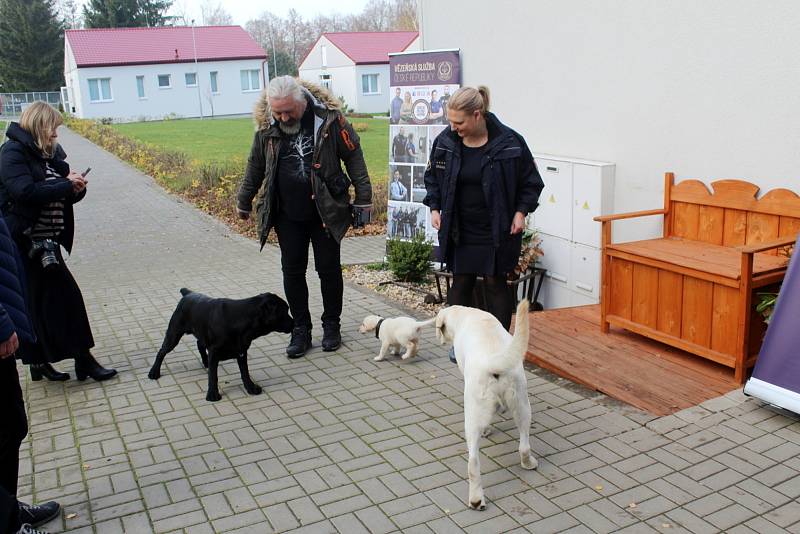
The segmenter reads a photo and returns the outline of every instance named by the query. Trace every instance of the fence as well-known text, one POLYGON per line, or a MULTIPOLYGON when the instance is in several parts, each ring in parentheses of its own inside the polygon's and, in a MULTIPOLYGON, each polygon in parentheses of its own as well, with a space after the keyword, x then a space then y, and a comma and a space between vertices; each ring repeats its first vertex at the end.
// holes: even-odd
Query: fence
POLYGON ((19 116, 24 108, 31 103, 38 100, 44 101, 58 109, 60 105, 63 108, 61 96, 61 92, 55 91, 53 92, 37 92, 15 93, 0 93, 0 116, 19 116))

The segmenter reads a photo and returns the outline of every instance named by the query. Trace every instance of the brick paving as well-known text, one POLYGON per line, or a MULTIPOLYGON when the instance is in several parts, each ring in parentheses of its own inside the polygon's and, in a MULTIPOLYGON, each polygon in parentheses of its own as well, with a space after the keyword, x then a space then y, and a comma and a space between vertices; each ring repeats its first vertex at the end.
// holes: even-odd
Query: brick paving
MULTIPOLYGON (((352 286, 345 287, 344 347, 332 355, 319 350, 319 324, 314 331, 316 348, 304 359, 290 361, 283 355, 288 336, 276 333, 256 341, 250 352, 250 373, 265 390, 259 397, 245 394, 234 361, 220 365, 221 402, 205 402, 206 377, 192 339, 187 337, 167 358, 157 383, 146 376, 178 298, 178 289, 184 286, 216 296, 243 297, 265 291, 282 292, 278 250, 258 246, 160 189, 152 180, 63 128, 60 136, 75 169, 92 165, 88 197, 77 208, 77 239, 70 265, 84 292, 96 339, 98 360, 121 371, 118 378, 107 382, 31 383, 21 370, 31 429, 22 451, 20 496, 37 501, 57 498, 64 506, 64 515, 46 526, 51 532, 98 533, 370 532, 374 533, 609 532, 800 532, 800 419, 768 409, 737 391, 677 414, 658 419, 532 367, 527 380, 534 410, 531 437, 540 469, 526 472, 517 465, 517 438, 511 420, 498 421, 495 433, 482 442, 482 467, 488 507, 485 512, 468 511, 461 377, 429 333, 416 360, 373 362, 376 339, 356 333, 364 313, 399 314, 397 307, 352 286)), ((384 249, 380 237, 346 243, 345 262, 378 261, 384 249)), ((313 316, 321 315, 317 278, 309 275, 313 316)), ((74 372, 66 361, 57 367, 74 372)))

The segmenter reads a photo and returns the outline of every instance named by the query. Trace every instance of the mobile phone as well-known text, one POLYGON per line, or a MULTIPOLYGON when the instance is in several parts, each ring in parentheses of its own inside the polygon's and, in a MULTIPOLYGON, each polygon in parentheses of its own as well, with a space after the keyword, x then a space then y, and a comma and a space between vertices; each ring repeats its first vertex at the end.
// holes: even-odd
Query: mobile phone
POLYGON ((87 167, 87 169, 82 173, 81 174, 82 177, 86 177, 87 174, 91 171, 91 167, 87 167))

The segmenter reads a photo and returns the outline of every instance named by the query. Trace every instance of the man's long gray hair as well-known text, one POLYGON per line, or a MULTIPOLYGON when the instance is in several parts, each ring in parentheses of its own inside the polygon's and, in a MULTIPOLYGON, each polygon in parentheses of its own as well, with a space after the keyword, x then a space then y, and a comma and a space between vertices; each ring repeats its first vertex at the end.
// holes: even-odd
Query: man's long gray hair
POLYGON ((272 79, 269 84, 268 91, 268 97, 271 99, 281 99, 290 97, 299 102, 305 101, 302 89, 294 77, 284 75, 272 79))

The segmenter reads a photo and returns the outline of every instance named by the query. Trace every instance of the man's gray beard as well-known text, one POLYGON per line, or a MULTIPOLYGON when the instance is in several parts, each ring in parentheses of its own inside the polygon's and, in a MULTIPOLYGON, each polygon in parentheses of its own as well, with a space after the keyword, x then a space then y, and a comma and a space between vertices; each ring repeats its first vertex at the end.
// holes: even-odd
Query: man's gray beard
POLYGON ((297 120, 294 124, 290 125, 280 121, 278 121, 278 125, 280 130, 284 133, 288 135, 294 135, 298 134, 301 128, 301 121, 297 120))

